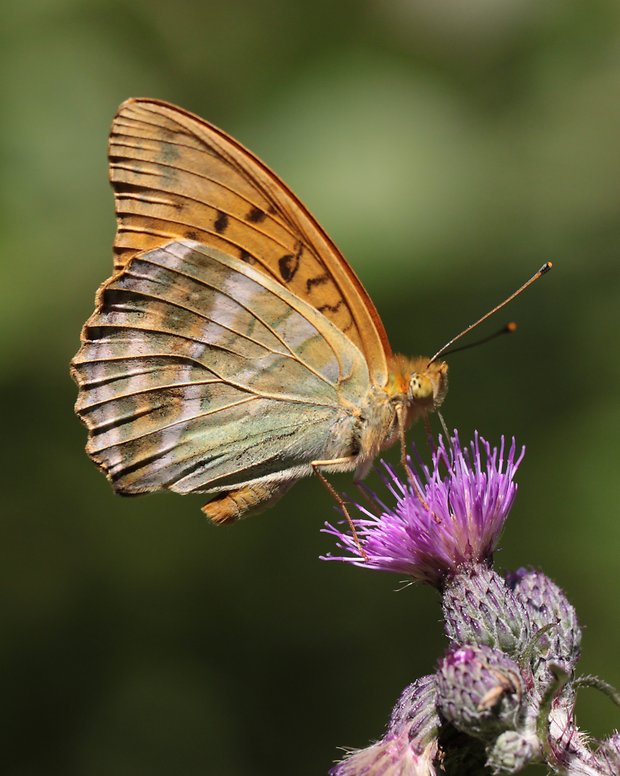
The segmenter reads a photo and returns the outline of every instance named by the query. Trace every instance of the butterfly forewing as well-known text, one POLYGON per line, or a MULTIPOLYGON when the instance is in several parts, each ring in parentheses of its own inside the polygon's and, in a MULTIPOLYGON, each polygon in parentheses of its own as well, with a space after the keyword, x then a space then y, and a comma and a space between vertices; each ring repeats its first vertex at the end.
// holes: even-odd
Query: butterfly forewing
POLYGON ((292 480, 309 473, 311 460, 350 455, 353 451, 339 446, 338 438, 353 440, 351 407, 359 406, 371 385, 366 361, 357 347, 324 316, 267 275, 239 260, 196 242, 180 241, 137 255, 101 288, 96 312, 86 324, 83 344, 72 365, 81 390, 76 408, 91 432, 87 450, 121 493, 139 493, 164 487, 183 492, 209 492, 261 479, 292 480))
POLYGON ((368 295, 348 264, 315 220, 279 178, 237 142, 198 117, 167 104, 151 100, 130 100, 122 105, 114 121, 109 146, 111 180, 115 191, 118 226, 115 247, 117 269, 122 269, 135 254, 177 239, 192 239, 224 252, 272 278, 334 323, 365 356, 372 381, 379 386, 386 383, 391 352, 384 327, 368 295))

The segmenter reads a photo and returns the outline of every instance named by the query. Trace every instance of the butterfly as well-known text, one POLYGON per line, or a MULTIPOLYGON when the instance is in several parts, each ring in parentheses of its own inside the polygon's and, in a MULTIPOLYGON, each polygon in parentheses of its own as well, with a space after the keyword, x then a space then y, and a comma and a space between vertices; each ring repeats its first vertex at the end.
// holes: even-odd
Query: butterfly
POLYGON ((109 171, 115 197, 117 228, 114 246, 114 273, 97 291, 95 311, 83 328, 80 348, 70 367, 79 389, 76 411, 88 429, 87 451, 119 494, 132 495, 167 489, 181 493, 207 493, 213 497, 202 509, 214 523, 226 523, 275 503, 300 477, 342 471, 354 471, 356 482, 365 476, 379 452, 400 439, 403 452, 405 429, 440 406, 447 392, 447 366, 444 361, 393 354, 377 309, 349 264, 307 209, 267 166, 226 133, 181 108, 153 99, 130 99, 121 105, 113 121, 109 144, 109 171))

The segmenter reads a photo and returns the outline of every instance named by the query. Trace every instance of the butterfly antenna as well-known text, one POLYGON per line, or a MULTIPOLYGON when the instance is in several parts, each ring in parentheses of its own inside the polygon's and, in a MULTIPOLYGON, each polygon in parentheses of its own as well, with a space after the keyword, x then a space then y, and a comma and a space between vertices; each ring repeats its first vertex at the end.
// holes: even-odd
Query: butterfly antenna
POLYGON ((470 343, 453 348, 443 352, 442 355, 446 356, 472 348, 477 347, 505 334, 510 334, 516 332, 518 328, 517 322, 511 321, 504 325, 504 326, 493 333, 472 343, 470 343))
POLYGON ((471 324, 450 340, 439 350, 434 355, 429 361, 429 365, 435 361, 443 354, 458 340, 509 303, 529 286, 539 279, 553 267, 552 262, 548 261, 526 282, 500 303, 477 320, 471 324))

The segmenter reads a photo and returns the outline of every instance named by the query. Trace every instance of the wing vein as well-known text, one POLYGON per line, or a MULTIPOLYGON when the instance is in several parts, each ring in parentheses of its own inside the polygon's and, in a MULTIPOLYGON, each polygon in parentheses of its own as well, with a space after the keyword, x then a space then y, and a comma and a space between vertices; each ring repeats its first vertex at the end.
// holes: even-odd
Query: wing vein
MULTIPOLYGON (((196 282, 214 290, 232 300, 248 313, 257 321, 268 329, 274 336, 286 349, 296 361, 305 367, 309 371, 325 383, 333 387, 333 384, 326 377, 316 370, 303 359, 299 357, 278 332, 275 328, 274 328, 260 316, 249 307, 233 297, 231 294, 210 284, 206 281, 189 274, 182 272, 176 268, 167 267, 153 260, 152 256, 149 256, 148 261, 154 265, 163 268, 170 269, 171 272, 175 272, 182 277, 187 277, 192 279, 196 282)), ((169 251, 167 246, 163 246, 161 250, 176 258, 175 254, 169 251)), ((335 351, 331 343, 327 343, 337 357, 335 351)), ((317 335, 327 342, 327 340, 317 331, 317 335)), ((146 256, 142 255, 140 260, 147 261, 146 256)))
MULTIPOLYGON (((122 440, 122 444, 133 442, 146 438, 154 434, 159 434, 181 424, 185 424, 203 419, 223 411, 231 410, 235 407, 257 400, 260 396, 248 396, 224 406, 215 408, 211 410, 189 417, 180 418, 174 421, 133 437, 129 437, 122 440)), ((114 443, 105 446, 95 451, 98 453, 113 447, 117 447, 119 443, 115 441, 114 443)), ((148 412, 154 411, 149 408, 148 412)), ((109 425, 113 424, 112 420, 109 425)))
MULTIPOLYGON (((164 301, 168 305, 187 312, 198 317, 207 322, 212 323, 218 326, 239 338, 246 340, 265 350, 274 355, 279 355, 299 361, 301 360, 295 355, 290 356, 292 352, 286 353, 272 349, 267 345, 220 322, 209 316, 207 312, 203 313, 197 310, 192 309, 169 299, 164 300, 153 293, 141 290, 131 289, 115 288, 113 291, 127 293, 128 296, 133 294, 147 299, 151 299, 160 302, 164 301)), ((247 357, 231 349, 230 352, 245 358, 247 357)), ((137 274, 133 274, 129 270, 129 274, 134 277, 144 277, 137 274)), ((254 314, 254 319, 259 320, 254 314)), ((204 343, 210 345, 213 343, 204 343)), ((144 278, 150 280, 152 278, 144 278)))
MULTIPOLYGON (((334 407, 333 403, 327 402, 321 402, 313 396, 312 400, 293 395, 283 394, 273 394, 259 391, 246 385, 237 382, 219 373, 212 367, 199 362, 201 367, 208 370, 224 383, 245 393, 250 392, 257 397, 271 399, 278 401, 286 401, 301 404, 308 404, 329 407, 334 407)), ((97 323, 95 327, 102 328, 126 328, 129 330, 148 332, 155 334, 168 332, 160 332, 159 330, 147 327, 141 327, 134 325, 130 327, 123 327, 116 324, 97 323)), ((192 337, 176 332, 173 336, 200 344, 205 345, 205 343, 192 337)), ((220 348, 213 344, 212 347, 222 350, 228 350, 225 348, 220 348)), ((147 356, 136 356, 139 358, 147 358, 147 356)))
MULTIPOLYGON (((106 404, 117 400, 135 397, 150 393, 160 392, 169 388, 184 388, 205 385, 221 384, 222 380, 216 379, 211 380, 201 380, 171 383, 134 390, 130 392, 117 393, 106 398, 99 400, 81 408, 80 412, 85 414, 106 404)), ((116 379, 123 379, 121 376, 116 379)))
MULTIPOLYGON (((264 208, 264 204, 248 198, 245 194, 217 179, 196 171, 181 166, 177 164, 169 164, 159 160, 150 160, 149 164, 153 166, 180 172, 207 181, 240 198, 250 207, 264 208)), ((109 168, 123 170, 138 176, 148 176, 157 178, 162 177, 156 173, 130 164, 121 164, 117 162, 111 162, 109 168)), ((276 213, 268 214, 273 221, 286 231, 296 242, 299 238, 299 229, 295 231, 291 228, 289 218, 283 217, 279 207, 276 211, 280 218, 274 218, 276 213)), ((175 196, 193 201, 216 210, 216 206, 205 200, 188 196, 179 192, 175 192, 175 196)), ((121 156, 115 153, 112 158, 119 159, 125 159, 130 163, 136 159, 130 156, 121 156)), ((247 227, 261 233, 255 226, 242 219, 238 219, 247 227)), ((157 187, 148 186, 166 193, 168 190, 157 187)), ((277 204, 268 200, 269 204, 277 208, 277 204)), ((308 240, 305 245, 311 250, 311 244, 308 240)), ((122 183, 132 183, 132 185, 141 186, 139 184, 128 181, 122 183)), ((116 143, 117 146, 126 147, 122 144, 116 143)), ((320 260, 319 256, 315 254, 316 258, 320 260)), ((125 192, 119 192, 118 196, 125 192)))

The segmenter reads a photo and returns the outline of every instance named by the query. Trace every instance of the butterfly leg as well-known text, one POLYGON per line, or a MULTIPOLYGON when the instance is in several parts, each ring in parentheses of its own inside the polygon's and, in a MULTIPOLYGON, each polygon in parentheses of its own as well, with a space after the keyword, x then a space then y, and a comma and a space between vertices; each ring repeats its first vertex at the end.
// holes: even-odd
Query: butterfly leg
POLYGON ((237 489, 220 492, 209 502, 201 508, 204 514, 213 522, 218 525, 228 524, 251 514, 255 514, 268 508, 281 498, 292 486, 296 480, 270 481, 243 486, 237 489))
POLYGON ((400 453, 401 465, 409 480, 415 487, 413 474, 407 459, 405 413, 405 407, 401 404, 396 404, 396 412, 399 438, 400 448, 400 453))
POLYGON ((369 559, 368 555, 362 546, 357 532, 347 507, 343 499, 321 471, 321 467, 331 466, 341 464, 351 464, 356 462, 356 457, 347 457, 329 460, 315 461, 311 463, 314 472, 335 501, 348 522, 351 533, 360 553, 360 554, 367 562, 369 559))

